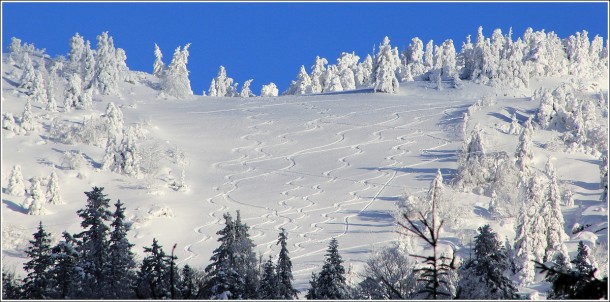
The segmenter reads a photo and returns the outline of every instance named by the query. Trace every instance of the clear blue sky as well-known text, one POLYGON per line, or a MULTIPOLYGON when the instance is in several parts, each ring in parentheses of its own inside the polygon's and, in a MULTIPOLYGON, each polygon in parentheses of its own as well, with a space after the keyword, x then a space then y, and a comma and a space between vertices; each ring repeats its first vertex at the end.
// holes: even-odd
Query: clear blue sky
POLYGON ((446 39, 453 39, 458 52, 467 35, 476 36, 477 26, 482 25, 486 36, 490 36, 494 28, 501 28, 505 33, 512 26, 515 40, 528 27, 538 30, 555 31, 562 39, 586 28, 592 38, 597 34, 607 39, 608 35, 608 4, 603 2, 589 3, 526 3, 416 3, 412 2, 392 3, 106 3, 10 3, 2 2, 2 45, 4 53, 12 36, 45 49, 52 56, 68 54, 69 40, 77 31, 96 46, 96 35, 108 30, 117 47, 125 49, 130 69, 151 72, 154 59, 153 51, 155 42, 160 46, 166 63, 170 61, 175 47, 191 42, 189 65, 191 84, 195 95, 208 88, 220 65, 225 65, 230 76, 240 83, 253 77, 252 89, 258 94, 261 85, 274 81, 282 92, 296 76, 301 65, 305 65, 308 71, 316 55, 324 56, 332 64, 341 53, 354 51, 363 59, 387 34, 393 46, 397 46, 401 52, 416 35, 426 43, 431 38, 437 45, 446 39))

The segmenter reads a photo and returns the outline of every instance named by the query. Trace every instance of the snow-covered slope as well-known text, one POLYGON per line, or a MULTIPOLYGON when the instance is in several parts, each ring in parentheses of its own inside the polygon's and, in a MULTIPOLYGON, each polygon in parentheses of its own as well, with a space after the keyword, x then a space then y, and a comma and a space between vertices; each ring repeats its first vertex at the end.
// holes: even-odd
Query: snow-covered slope
MULTIPOLYGON (((81 226, 76 211, 84 206, 86 198, 83 193, 95 186, 102 186, 113 202, 119 199, 126 205, 128 221, 132 223, 130 238, 138 254, 156 238, 167 249, 177 242, 179 263, 201 268, 207 265, 213 249, 217 247, 216 232, 223 226, 222 213, 240 210, 243 221, 251 227, 250 233, 259 253, 278 255, 277 236, 280 228, 287 229, 297 289, 306 290, 311 272, 320 270, 329 240, 337 237, 342 257, 356 269, 373 250, 399 239, 395 219, 402 194, 424 193, 439 168, 448 183, 455 174, 457 155, 462 147, 462 116, 469 106, 481 99, 495 100, 472 114, 467 125, 468 130, 480 122, 491 150, 514 153, 519 136, 502 133, 514 111, 522 123, 539 107, 528 98, 535 89, 542 86, 555 87, 569 78, 533 80, 529 89, 498 89, 466 82, 459 88, 435 89, 437 85, 426 82, 401 83, 399 94, 374 93, 366 90, 321 95, 243 98, 193 97, 181 100, 159 97, 158 79, 149 74, 133 73, 135 83, 120 83, 121 97, 95 95, 92 111, 76 110, 69 113, 47 113, 42 104, 32 104, 38 128, 27 135, 17 135, 2 129, 2 239, 3 265, 20 271, 24 260, 23 249, 40 220, 57 239, 63 230, 78 232, 81 226), (116 103, 124 114, 125 126, 139 124, 145 137, 138 140, 150 173, 135 178, 100 170, 105 151, 102 147, 80 143, 72 145, 59 142, 48 133, 53 120, 81 123, 84 117, 102 115, 110 101, 116 103), (54 169, 59 176, 63 205, 46 205, 47 216, 29 216, 21 207, 24 197, 5 194, 9 174, 14 164, 21 165, 24 178, 38 177, 47 178, 54 169), (81 152, 86 162, 72 170, 66 162, 66 152, 81 152), (188 190, 173 190, 170 185, 180 179, 183 169, 188 190)), ((567 245, 572 257, 579 239, 597 244, 607 243, 607 230, 595 231, 607 226, 607 204, 599 201, 599 159, 591 155, 549 150, 546 146, 558 134, 537 129, 534 136, 534 164, 541 171, 549 156, 555 165, 561 185, 575 192, 576 207, 564 207, 565 229, 571 238, 567 245), (592 227, 576 235, 570 235, 574 223, 592 223, 592 227)), ((475 229, 489 222, 502 238, 514 239, 514 220, 493 218, 487 211, 488 196, 452 192, 452 202, 465 212, 460 229, 444 232, 444 243, 456 247, 459 256, 466 257, 469 243, 475 229)), ((15 86, 20 70, 3 63, 2 111, 20 115, 28 97, 15 86)), ((607 94, 606 80, 596 84, 607 94)), ((63 88, 57 87, 57 99, 63 88)))

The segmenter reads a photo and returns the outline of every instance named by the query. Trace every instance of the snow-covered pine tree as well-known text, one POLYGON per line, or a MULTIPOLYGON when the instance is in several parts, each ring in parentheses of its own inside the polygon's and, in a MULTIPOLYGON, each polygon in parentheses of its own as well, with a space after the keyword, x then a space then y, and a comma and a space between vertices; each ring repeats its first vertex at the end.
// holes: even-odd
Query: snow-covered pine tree
POLYGON ((516 270, 518 280, 520 284, 528 284, 534 281, 535 272, 534 267, 534 262, 535 258, 531 252, 532 245, 532 241, 529 236, 531 225, 531 219, 528 214, 526 209, 526 205, 522 205, 517 219, 515 241, 514 239, 515 272, 516 270))
POLYGON ((119 96, 120 94, 118 86, 119 74, 119 64, 117 61, 116 50, 114 46, 113 38, 108 35, 108 32, 103 32, 102 34, 97 36, 97 44, 95 62, 95 73, 92 82, 92 87, 94 87, 99 94, 106 95, 112 95, 119 96))
POLYGON ((79 101, 82 97, 82 82, 80 76, 71 73, 68 77, 68 82, 65 88, 64 99, 65 97, 64 106, 64 112, 70 112, 72 108, 76 108, 79 101))
POLYGON ((193 95, 191 88, 190 81, 188 77, 189 72, 186 66, 188 61, 190 43, 187 43, 182 50, 178 46, 175 51, 171 63, 165 70, 164 74, 161 79, 161 86, 164 93, 177 98, 185 98, 193 95))
POLYGON ((109 278, 109 292, 111 297, 115 299, 127 299, 132 298, 132 282, 135 276, 133 270, 136 265, 134 259, 134 255, 131 249, 134 245, 129 242, 127 235, 129 228, 125 221, 125 208, 123 203, 119 199, 115 205, 116 208, 113 214, 113 220, 110 226, 112 228, 109 239, 109 270, 108 274, 109 278))
POLYGON ((80 255, 77 249, 77 244, 72 236, 67 232, 63 232, 63 240, 60 240, 51 250, 51 257, 53 264, 49 270, 50 280, 50 290, 52 299, 76 299, 85 297, 81 291, 81 275, 82 269, 79 265, 79 259, 80 255))
POLYGON ((34 80, 32 84, 31 93, 31 98, 35 103, 42 104, 47 104, 47 96, 46 89, 44 83, 44 79, 43 74, 40 70, 36 70, 34 73, 34 80))
POLYGON ((108 238, 110 229, 107 224, 112 218, 112 214, 109 208, 109 200, 105 194, 103 194, 103 187, 93 187, 91 191, 84 193, 87 197, 85 208, 78 210, 77 215, 82 219, 81 226, 84 230, 73 236, 80 241, 78 252, 79 251, 81 255, 79 264, 83 270, 83 289, 87 294, 90 299, 99 299, 108 296, 108 285, 110 276, 108 276, 109 266, 109 242, 108 238))
POLYGON ((17 64, 17 65, 21 64, 22 55, 22 51, 21 40, 15 37, 11 37, 11 41, 8 48, 8 63, 11 65, 17 64))
MULTIPOLYGON (((137 177, 140 175, 140 168, 141 156, 137 142, 137 136, 135 127, 129 127, 123 130, 123 136, 120 144, 116 149, 113 160, 108 160, 109 164, 113 161, 115 163, 110 165, 112 171, 123 174, 128 176, 137 177)), ((107 146, 107 151, 110 151, 111 144, 107 146)))
POLYGON ((24 196, 26 192, 23 177, 21 170, 21 166, 19 164, 15 164, 13 167, 9 176, 7 189, 6 193, 10 195, 17 196, 24 196))
POLYGON ((30 98, 28 98, 24 107, 24 111, 23 112, 20 120, 20 124, 21 130, 27 133, 34 130, 35 128, 35 122, 33 116, 31 103, 30 98))
POLYGON ((84 39, 79 33, 75 33, 75 34, 70 40, 70 50, 68 54, 68 68, 72 74, 76 74, 82 77, 83 66, 84 60, 83 62, 83 57, 85 50, 85 44, 84 39))
POLYGON ((269 259, 262 264, 262 273, 259 287, 258 291, 258 295, 257 299, 267 300, 284 299, 279 296, 278 289, 278 280, 276 272, 276 268, 273 263, 271 255, 269 255, 269 259))
POLYGON ((474 258, 470 259, 463 263, 459 271, 460 279, 458 285, 459 299, 483 299, 487 300, 506 299, 513 299, 517 298, 517 289, 512 280, 508 277, 506 273, 509 269, 509 261, 506 254, 506 251, 489 225, 478 228, 479 235, 475 236, 474 258))
POLYGON ((154 49, 155 60, 153 66, 153 75, 154 75, 159 78, 162 78, 165 69, 165 65, 162 60, 162 53, 158 45, 155 42, 155 51, 154 49))
POLYGON ((425 70, 426 72, 432 69, 434 65, 433 55, 434 49, 434 47, 433 40, 430 40, 426 45, 424 53, 424 59, 423 64, 424 62, 425 70))
POLYGON ((356 88, 355 71, 357 71, 357 67, 360 57, 355 54, 354 52, 350 53, 343 52, 337 60, 337 73, 340 79, 341 85, 344 90, 352 90, 356 88))
POLYGON ((46 95, 47 101, 45 109, 49 112, 57 112, 57 104, 55 88, 55 81, 56 81, 54 76, 49 76, 49 79, 48 84, 46 87, 46 95))
POLYGON ((230 97, 239 96, 235 88, 234 90, 233 82, 234 82, 233 78, 228 77, 226 70, 224 66, 220 66, 217 76, 212 80, 210 87, 208 90, 208 95, 211 96, 226 97, 230 97))
POLYGON ((280 228, 280 231, 277 244, 280 245, 280 252, 279 252, 276 270, 277 280, 278 294, 277 298, 285 300, 297 299, 297 294, 300 292, 294 288, 292 284, 293 279, 292 270, 292 263, 289 256, 289 252, 287 248, 287 233, 284 228, 280 228))
POLYGON ((516 161, 516 165, 519 171, 519 175, 520 181, 519 186, 521 187, 525 185, 524 181, 530 178, 531 173, 531 169, 533 157, 533 146, 532 142, 533 130, 532 121, 531 123, 531 116, 525 123, 520 135, 518 144, 515 155, 516 161))
POLYGON ((320 273, 317 274, 317 279, 315 282, 315 288, 310 288, 306 296, 307 299, 320 299, 325 300, 350 299, 345 277, 345 271, 342 258, 339 253, 338 248, 338 243, 336 238, 332 238, 329 244, 325 257, 325 262, 320 273))
POLYGON ((245 98, 249 97, 253 97, 255 96, 253 92, 250 89, 250 85, 253 80, 254 79, 250 79, 246 81, 245 81, 242 87, 242 89, 240 93, 240 97, 245 98))
POLYGON ((297 80, 292 82, 288 89, 282 95, 301 95, 308 94, 312 93, 312 83, 311 79, 307 73, 305 69, 304 65, 302 65, 299 72, 297 76, 297 80))
POLYGON ((59 204, 63 204, 63 201, 60 194, 59 182, 57 174, 54 169, 50 175, 48 182, 46 195, 46 199, 48 203, 56 205, 59 204))
POLYGON ((84 89, 78 99, 78 101, 76 104, 76 109, 85 110, 91 110, 93 105, 93 89, 84 89))
POLYGON ((277 97, 279 92, 279 91, 276 85, 272 82, 270 83, 262 86, 260 94, 261 97, 277 97))
POLYGON ((444 41, 441 47, 441 56, 442 60, 441 69, 441 76, 445 79, 452 79, 456 78, 457 74, 457 66, 456 52, 452 39, 447 39, 449 40, 444 41))
POLYGON ((386 36, 379 48, 379 52, 376 55, 372 70, 372 76, 371 81, 374 91, 378 92, 393 93, 398 93, 399 83, 395 72, 398 66, 395 63, 389 38, 386 36))
POLYGON ((23 72, 20 81, 19 88, 21 88, 29 90, 33 88, 35 84, 36 80, 36 73, 31 60, 27 52, 26 51, 23 55, 23 72))
POLYGON ((104 117, 108 126, 108 130, 109 132, 108 136, 114 135, 116 137, 123 132, 123 124, 124 124, 122 111, 113 103, 115 102, 109 102, 107 106, 106 111, 104 117))
POLYGON ((318 56, 316 56, 314 64, 311 68, 311 72, 310 76, 311 82, 311 93, 321 93, 326 85, 326 80, 324 76, 326 70, 325 66, 329 63, 325 58, 321 58, 318 56))
POLYGON ((339 92, 344 90, 342 85, 340 76, 338 72, 337 66, 333 65, 329 65, 326 71, 324 76, 326 79, 326 86, 324 87, 323 92, 339 92))
POLYGON ((511 123, 509 128, 508 133, 509 134, 515 135, 520 133, 521 131, 521 126, 520 126, 516 117, 516 113, 514 111, 511 116, 511 123))
POLYGON ((143 258, 137 277, 135 291, 138 299, 171 299, 171 292, 169 258, 164 252, 162 247, 154 237, 151 247, 144 247, 144 253, 148 255, 143 258))
POLYGON ((568 189, 564 191, 564 194, 562 199, 563 201, 563 205, 567 207, 573 207, 574 205, 574 195, 572 191, 568 189))
POLYGON ((12 113, 7 112, 3 112, 5 113, 2 113, 2 128, 7 130, 11 132, 19 131, 17 123, 15 120, 15 118, 12 113))
POLYGON ((82 65, 82 89, 90 89, 94 78, 96 73, 96 62, 94 54, 95 53, 91 48, 90 42, 91 41, 87 40, 84 48, 82 60, 83 60, 82 65))
POLYGON ((555 170, 549 158, 545 168, 545 172, 550 181, 549 184, 548 194, 542 204, 541 210, 541 214, 546 224, 546 230, 547 244, 543 260, 548 261, 552 260, 555 254, 559 253, 567 255, 568 251, 563 243, 569 239, 564 230, 564 220, 560 205, 561 203, 561 196, 555 170))
POLYGON ((29 245, 25 252, 25 253, 30 260, 24 263, 23 267, 27 274, 23 281, 22 290, 22 298, 27 299, 47 299, 51 298, 48 291, 49 283, 51 277, 49 274, 49 270, 53 263, 53 259, 51 257, 51 241, 50 234, 46 232, 41 221, 38 226, 37 232, 33 234, 33 240, 29 240, 29 245))
POLYGON ((236 235, 235 224, 230 214, 226 213, 222 216, 225 220, 225 224, 224 228, 218 231, 220 246, 215 249, 210 259, 210 263, 205 269, 207 276, 204 286, 204 290, 208 299, 218 299, 222 297, 233 299, 236 297, 236 288, 238 285, 238 281, 241 277, 234 268, 235 248, 235 239, 236 235))
POLYGON ((373 61, 371 55, 367 55, 367 56, 362 62, 358 64, 357 69, 354 76, 356 83, 356 87, 366 87, 370 86, 371 82, 371 78, 373 65, 373 61))
POLYGON ((23 204, 25 209, 27 210, 29 215, 46 215, 46 208, 44 207, 45 201, 45 196, 41 188, 40 181, 38 177, 33 177, 31 180, 31 186, 27 196, 23 204))

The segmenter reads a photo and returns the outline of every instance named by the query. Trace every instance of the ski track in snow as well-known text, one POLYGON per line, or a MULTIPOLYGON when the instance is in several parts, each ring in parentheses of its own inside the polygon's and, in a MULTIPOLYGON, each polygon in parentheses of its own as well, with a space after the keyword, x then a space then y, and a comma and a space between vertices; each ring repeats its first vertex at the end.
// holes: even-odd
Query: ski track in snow
MULTIPOLYGON (((389 130, 408 130, 415 125, 423 123, 439 115, 447 115, 447 111, 457 108, 453 103, 463 103, 463 101, 446 101, 438 106, 423 106, 419 108, 404 110, 395 110, 411 106, 406 104, 377 108, 366 111, 354 111, 339 115, 328 114, 330 109, 319 109, 315 104, 301 103, 306 109, 315 111, 324 116, 310 119, 302 124, 303 129, 285 132, 274 136, 281 141, 276 144, 268 145, 259 137, 271 134, 260 127, 274 125, 273 119, 261 119, 266 113, 252 113, 268 107, 290 105, 282 103, 222 110, 226 111, 241 110, 249 115, 245 118, 253 124, 247 127, 249 133, 241 136, 240 140, 247 143, 232 149, 230 153, 239 154, 237 158, 213 163, 211 168, 218 169, 239 167, 242 171, 226 174, 224 183, 214 188, 217 193, 205 200, 215 208, 209 215, 210 221, 194 228, 193 232, 197 234, 198 239, 183 248, 189 254, 181 263, 199 257, 191 248, 195 245, 205 244, 222 224, 222 214, 226 212, 229 204, 236 204, 244 213, 249 207, 267 212, 260 217, 242 218, 245 222, 253 219, 262 221, 250 225, 251 237, 255 242, 257 238, 267 235, 260 229, 268 226, 277 232, 285 227, 293 239, 293 259, 316 255, 325 251, 326 247, 311 249, 335 237, 346 236, 350 231, 350 220, 368 209, 395 179, 398 173, 396 169, 389 172, 385 168, 412 167, 427 164, 436 159, 428 160, 405 166, 397 158, 407 153, 403 146, 416 143, 416 139, 424 135, 421 130, 414 129, 397 137, 387 137, 382 133, 389 130), (338 158, 335 167, 321 172, 319 176, 327 181, 305 186, 298 183, 307 180, 301 174, 283 184, 289 188, 280 192, 280 199, 274 203, 278 208, 250 203, 231 196, 240 189, 240 183, 275 174, 286 176, 299 171, 293 171, 300 156, 343 150, 351 150, 350 154, 338 158), (390 154, 383 159, 392 163, 375 170, 376 174, 371 175, 371 171, 356 175, 348 179, 340 178, 340 171, 347 170, 354 165, 350 161, 365 153, 364 147, 380 143, 392 143, 388 150, 390 154), (324 144, 309 146, 286 155, 274 154, 273 148, 288 145, 298 146, 299 142, 291 137, 321 133, 330 126, 347 126, 348 128, 335 133, 336 140, 324 144), (350 198, 324 206, 315 201, 316 197, 326 195, 325 187, 338 181, 349 181, 361 187, 346 193, 350 198), (382 112, 389 109, 393 111, 385 119, 376 123, 361 125, 341 121, 346 120, 355 115, 371 112, 382 112), (339 220, 344 226, 341 234, 316 240, 314 235, 324 230, 324 224, 338 222, 339 220), (369 134, 374 138, 368 140, 345 144, 347 134, 361 130, 376 127, 382 128, 369 134), (384 126, 399 121, 405 114, 420 111, 433 113, 425 115, 419 115, 412 120, 398 126, 384 126), (287 165, 278 169, 265 169, 255 165, 269 161, 285 161, 287 165), (353 206, 363 204, 355 213, 347 215, 342 213, 347 205, 353 206), (372 197, 361 197, 365 192, 378 187, 372 197), (303 195, 294 194, 301 190, 313 191, 303 195)), ((276 242, 276 238, 269 237, 256 245, 265 254, 270 253, 276 242)), ((450 141, 440 137, 433 137, 442 141, 438 146, 426 149, 431 150, 447 145, 450 141)), ((368 246, 385 242, 383 241, 367 243, 368 246)), ((193 112, 194 113, 215 113, 221 111, 193 112)), ((344 249, 354 248, 363 246, 348 246, 344 249)))

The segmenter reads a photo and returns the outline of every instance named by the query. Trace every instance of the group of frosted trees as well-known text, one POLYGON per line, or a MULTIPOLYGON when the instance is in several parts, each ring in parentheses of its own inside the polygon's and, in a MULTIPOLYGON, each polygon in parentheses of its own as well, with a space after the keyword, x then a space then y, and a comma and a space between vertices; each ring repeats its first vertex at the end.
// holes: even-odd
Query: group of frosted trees
POLYGON ((443 88, 443 82, 450 82, 452 87, 459 86, 459 80, 469 80, 490 86, 528 87, 530 78, 537 76, 549 76, 578 75, 586 78, 608 73, 608 41, 604 47, 602 38, 597 36, 590 42, 586 30, 561 40, 554 32, 534 31, 530 28, 526 30, 523 36, 514 41, 512 37, 512 30, 505 36, 500 29, 494 30, 490 38, 484 37, 482 27, 479 27, 475 43, 471 43, 470 35, 462 45, 461 51, 457 52, 451 39, 446 40, 440 45, 434 45, 433 41, 429 41, 425 46, 419 38, 413 38, 405 50, 400 53, 396 47, 392 48, 389 39, 385 37, 374 57, 367 56, 363 62, 358 62, 359 58, 356 54, 343 53, 335 65, 327 65, 327 59, 317 57, 310 73, 302 65, 296 79, 283 94, 296 95, 351 90, 360 87, 369 87, 378 92, 397 93, 400 81, 427 80, 433 82, 439 90, 443 88))
POLYGON ((25 199, 22 204, 23 210, 30 215, 44 215, 46 212, 45 204, 49 204, 54 205, 63 204, 63 202, 59 185, 59 179, 56 172, 52 171, 49 177, 45 180, 35 177, 31 178, 29 188, 26 187, 20 165, 14 165, 9 176, 8 185, 6 189, 6 193, 13 196, 25 196, 25 199), (42 189, 41 181, 46 184, 46 194, 42 189))

